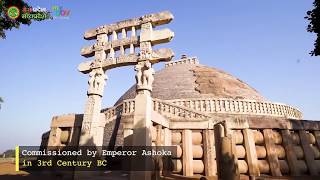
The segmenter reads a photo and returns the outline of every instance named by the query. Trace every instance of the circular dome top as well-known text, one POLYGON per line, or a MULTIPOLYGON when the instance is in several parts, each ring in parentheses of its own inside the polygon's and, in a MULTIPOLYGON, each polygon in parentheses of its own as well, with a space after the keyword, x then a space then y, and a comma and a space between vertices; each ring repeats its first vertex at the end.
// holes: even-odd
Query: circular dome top
MULTIPOLYGON (((156 72, 153 86, 152 97, 155 98, 165 100, 199 98, 220 98, 241 99, 261 101, 265 101, 265 98, 259 94, 256 90, 237 78, 223 71, 199 64, 197 58, 183 58, 182 60, 167 63, 165 68, 156 72)), ((127 99, 132 99, 136 96, 135 85, 134 85, 115 103, 117 104, 127 99)))

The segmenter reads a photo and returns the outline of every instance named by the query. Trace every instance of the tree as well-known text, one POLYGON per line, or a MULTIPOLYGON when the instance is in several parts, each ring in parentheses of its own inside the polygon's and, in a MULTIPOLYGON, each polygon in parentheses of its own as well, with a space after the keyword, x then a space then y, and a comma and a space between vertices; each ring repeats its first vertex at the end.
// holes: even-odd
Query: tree
POLYGON ((5 152, 0 155, 2 157, 10 158, 15 157, 15 150, 11 149, 10 150, 6 150, 5 152))
MULTIPOLYGON (((32 20, 28 18, 22 18, 21 14, 18 18, 14 19, 10 18, 7 14, 9 7, 15 6, 16 7, 21 11, 23 9, 30 8, 32 7, 22 0, 0 0, 0 38, 5 39, 6 37, 5 31, 7 30, 11 30, 13 28, 19 28, 21 24, 28 25, 32 24, 32 20)), ((37 13, 47 14, 46 15, 46 17, 51 18, 50 13, 48 12, 37 12, 37 13)), ((34 20, 39 21, 43 20, 45 19, 36 19, 34 20)), ((29 13, 31 14, 35 14, 36 12, 31 12, 29 13)))
POLYGON ((315 0, 313 3, 314 9, 310 11, 307 11, 307 16, 304 18, 310 21, 308 27, 307 26, 307 31, 311 33, 315 33, 317 37, 314 44, 314 50, 313 50, 308 54, 311 54, 311 56, 319 56, 320 54, 320 2, 319 0, 315 0))
POLYGON ((1 98, 3 97, 0 97, 0 110, 1 108, 1 103, 3 103, 5 101, 1 98))

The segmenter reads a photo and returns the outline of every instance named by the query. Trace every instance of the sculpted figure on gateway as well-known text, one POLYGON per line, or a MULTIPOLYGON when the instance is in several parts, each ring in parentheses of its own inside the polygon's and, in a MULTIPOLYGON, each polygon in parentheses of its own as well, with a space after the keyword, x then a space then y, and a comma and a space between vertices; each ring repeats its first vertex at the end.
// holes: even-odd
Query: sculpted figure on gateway
POLYGON ((135 70, 137 72, 135 76, 136 80, 136 83, 138 87, 142 86, 142 66, 139 64, 135 65, 134 71, 135 70))
POLYGON ((89 85, 88 94, 92 94, 103 95, 103 91, 105 84, 105 80, 107 80, 107 76, 104 72, 102 68, 99 68, 92 70, 89 74, 90 79, 89 77, 88 83, 89 85))
POLYGON ((155 73, 154 68, 153 70, 151 63, 147 61, 148 62, 143 62, 136 65, 135 67, 135 71, 137 72, 135 77, 136 79, 137 89, 146 89, 152 91, 152 84, 154 80, 153 74, 154 75, 155 73))

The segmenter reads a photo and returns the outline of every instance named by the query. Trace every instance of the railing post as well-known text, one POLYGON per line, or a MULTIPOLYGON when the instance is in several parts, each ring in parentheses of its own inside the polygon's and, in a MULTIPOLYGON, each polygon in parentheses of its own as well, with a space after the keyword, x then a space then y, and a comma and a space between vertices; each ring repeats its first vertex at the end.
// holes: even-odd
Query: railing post
POLYGON ((183 156, 183 175, 186 176, 193 176, 193 160, 192 143, 192 131, 190 130, 183 130, 182 134, 182 138, 183 156))

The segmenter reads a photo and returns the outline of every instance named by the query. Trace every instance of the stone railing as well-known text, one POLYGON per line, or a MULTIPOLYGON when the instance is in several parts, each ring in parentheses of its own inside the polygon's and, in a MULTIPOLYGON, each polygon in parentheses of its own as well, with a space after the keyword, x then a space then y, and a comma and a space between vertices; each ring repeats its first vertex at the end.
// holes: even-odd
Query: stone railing
POLYGON ((275 116, 279 117, 283 117, 291 119, 302 119, 302 113, 297 109, 290 106, 284 104, 267 102, 262 102, 247 100, 220 99, 212 99, 208 98, 204 99, 194 99, 182 100, 180 99, 167 101, 180 106, 184 106, 193 110, 208 113, 221 113, 238 114, 261 115, 275 116))
POLYGON ((172 61, 165 63, 165 66, 166 68, 172 66, 180 64, 199 64, 199 62, 197 58, 195 57, 191 57, 189 58, 183 58, 177 61, 172 61))
POLYGON ((129 100, 124 100, 122 104, 123 104, 123 112, 121 113, 126 114, 130 114, 134 112, 135 108, 135 100, 133 99, 127 99, 129 100))
MULTIPOLYGON (((284 104, 267 102, 263 102, 244 100, 220 99, 212 99, 208 98, 206 99, 195 99, 183 100, 179 99, 175 100, 167 100, 153 99, 153 109, 161 114, 165 115, 170 118, 178 118, 201 119, 206 119, 210 118, 210 113, 233 114, 261 115, 263 115, 278 117, 283 117, 291 119, 302 119, 302 113, 298 110, 290 106, 284 104)), ((106 114, 106 119, 109 119, 117 115, 126 114, 130 114, 134 112, 135 103, 134 99, 128 99, 119 104, 118 105, 108 109, 102 110, 103 113, 106 114)))
POLYGON ((228 179, 232 173, 238 173, 230 177, 242 176, 245 179, 266 179, 264 177, 270 177, 270 179, 295 179, 292 177, 299 177, 299 179, 319 179, 320 165, 320 148, 319 144, 320 136, 320 121, 293 120, 272 118, 250 118, 252 119, 235 120, 216 125, 214 129, 216 135, 215 138, 220 140, 215 142, 223 142, 225 146, 215 146, 221 148, 216 151, 218 159, 228 158, 232 157, 234 159, 228 163, 222 160, 217 162, 220 167, 220 175, 219 179, 228 179), (264 176, 261 178, 255 178, 255 176, 264 176), (239 169, 236 172, 232 169, 239 169))
POLYGON ((197 119, 201 120, 210 118, 210 116, 205 113, 199 112, 190 108, 183 106, 178 105, 167 101, 157 99, 153 99, 153 107, 154 111, 158 112, 161 114, 166 116, 170 118, 182 118, 197 119))
POLYGON ((105 114, 107 120, 112 118, 118 115, 124 115, 133 113, 134 111, 135 102, 134 99, 127 99, 129 100, 125 100, 121 103, 116 106, 112 107, 113 108, 103 109, 101 112, 105 114))

